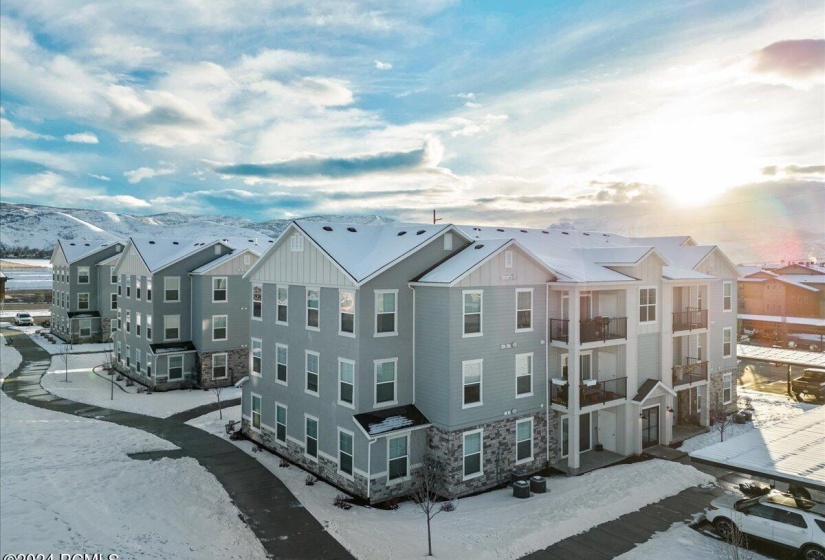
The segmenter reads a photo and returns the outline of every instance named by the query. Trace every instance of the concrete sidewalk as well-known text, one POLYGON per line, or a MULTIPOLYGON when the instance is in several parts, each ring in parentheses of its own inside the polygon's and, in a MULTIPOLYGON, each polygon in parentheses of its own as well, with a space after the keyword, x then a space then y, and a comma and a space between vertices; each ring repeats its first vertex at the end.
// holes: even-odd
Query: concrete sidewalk
MULTIPOLYGON (((14 339, 14 346, 23 357, 22 363, 3 383, 3 389, 11 398, 33 406, 83 417, 97 419, 146 431, 171 442, 181 449, 175 455, 194 458, 220 482, 264 547, 275 558, 316 559, 354 558, 339 542, 332 537, 279 480, 256 460, 231 443, 225 440, 184 423, 189 415, 183 413, 166 419, 97 407, 58 397, 41 388, 40 379, 49 367, 52 357, 27 336, 19 332, 6 330, 3 335, 14 339)), ((199 414, 216 409, 216 404, 198 408, 199 414)))

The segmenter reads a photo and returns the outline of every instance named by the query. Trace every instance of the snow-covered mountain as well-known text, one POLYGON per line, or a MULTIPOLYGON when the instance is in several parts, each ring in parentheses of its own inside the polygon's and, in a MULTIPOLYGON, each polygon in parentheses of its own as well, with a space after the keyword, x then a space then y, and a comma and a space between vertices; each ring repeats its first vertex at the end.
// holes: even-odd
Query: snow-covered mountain
MULTIPOLYGON (((249 237, 261 234, 275 238, 287 227, 290 220, 273 220, 259 223, 243 218, 216 215, 191 215, 180 213, 167 213, 145 216, 85 209, 71 209, 24 204, 0 203, 0 252, 26 247, 34 249, 51 250, 58 237, 79 240, 105 238, 125 238, 130 236, 203 237, 213 233, 216 238, 233 237, 249 237)), ((375 216, 328 215, 324 216, 310 216, 302 219, 350 223, 387 223, 393 220, 375 216)))

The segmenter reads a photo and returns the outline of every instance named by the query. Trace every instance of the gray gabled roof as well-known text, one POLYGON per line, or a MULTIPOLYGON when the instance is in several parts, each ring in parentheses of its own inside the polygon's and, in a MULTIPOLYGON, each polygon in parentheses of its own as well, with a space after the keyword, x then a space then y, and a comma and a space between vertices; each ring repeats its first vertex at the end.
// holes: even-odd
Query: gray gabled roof
POLYGON ((118 244, 124 245, 125 243, 119 240, 113 240, 110 238, 102 238, 90 240, 72 240, 58 238, 58 245, 69 264, 71 264, 96 253, 118 244))

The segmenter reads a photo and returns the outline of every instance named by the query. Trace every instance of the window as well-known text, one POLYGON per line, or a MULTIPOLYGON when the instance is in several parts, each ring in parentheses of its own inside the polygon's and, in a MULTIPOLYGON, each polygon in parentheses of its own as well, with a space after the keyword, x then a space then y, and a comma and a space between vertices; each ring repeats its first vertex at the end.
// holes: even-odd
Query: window
MULTIPOLYGON (((588 351, 588 352, 580 354, 580 380, 584 381, 592 378, 592 352, 588 351)), ((564 379, 568 378, 568 354, 561 354, 562 376, 564 379)))
POLYGON ((117 360, 120 364, 121 363, 123 362, 122 357, 122 348, 121 343, 119 340, 117 343, 117 360))
POLYGON ((135 284, 136 290, 136 299, 140 301, 141 295, 141 288, 142 284, 140 278, 136 278, 135 284))
POLYGON ((228 298, 227 285, 228 287, 228 278, 224 277, 216 277, 212 279, 212 302, 226 302, 228 298))
POLYGON ((299 234, 293 234, 290 238, 290 251, 295 252, 302 252, 304 249, 304 238, 299 234))
POLYGON ((277 303, 276 301, 277 309, 276 323, 286 325, 288 324, 288 287, 284 286, 278 286, 276 290, 277 292, 277 303))
POLYGON ((126 296, 127 298, 131 298, 131 276, 126 276, 126 296))
POLYGON ((262 319, 262 285, 252 285, 252 318, 257 319, 262 319))
POLYGON ((130 310, 126 310, 125 315, 125 321, 126 329, 125 329, 127 333, 131 332, 131 312, 130 310))
POLYGON ((483 293, 480 291, 463 291, 463 336, 465 337, 482 335, 482 297, 483 293))
POLYGON ((90 271, 89 267, 78 267, 77 272, 78 284, 89 284, 89 279, 90 271))
POLYGON ((775 521, 796 527, 803 528, 807 528, 807 525, 803 516, 798 513, 785 510, 778 510, 776 516, 775 521))
POLYGON ((482 474, 482 430, 463 433, 463 477, 465 480, 482 474))
POLYGON ((408 476, 408 436, 404 435, 399 437, 392 438, 388 438, 388 477, 389 481, 403 479, 408 476))
POLYGON ((166 277, 164 280, 164 302, 176 302, 180 301, 180 277, 166 277))
POLYGON ((397 404, 396 385, 396 379, 397 357, 389 360, 377 360, 374 362, 375 376, 375 405, 397 404))
POLYGON ((250 347, 251 373, 258 376, 262 376, 262 340, 253 338, 252 337, 250 347))
POLYGON ((355 363, 349 360, 339 358, 338 363, 338 371, 339 389, 338 400, 339 404, 352 407, 354 404, 354 375, 355 363))
POLYGON ((212 361, 212 377, 215 379, 226 378, 228 374, 227 357, 227 353, 221 353, 219 354, 213 354, 212 361))
POLYGON ((78 306, 78 310, 89 310, 89 293, 78 293, 78 300, 77 302, 78 306))
POLYGON ((212 318, 212 341, 222 341, 228 339, 228 315, 214 315, 212 318))
POLYGON ((463 396, 463 408, 482 404, 482 370, 483 360, 471 360, 462 362, 463 396))
POLYGON ((112 285, 116 285, 118 281, 118 278, 115 271, 115 267, 111 265, 110 270, 110 284, 112 285))
POLYGON ((168 358, 168 378, 171 380, 182 379, 183 375, 183 355, 170 355, 168 358))
POLYGON ((722 384, 723 404, 730 404, 732 401, 733 388, 732 387, 732 373, 725 373, 722 377, 722 384))
POLYGON ((147 279, 147 286, 146 301, 152 301, 152 281, 151 279, 147 279))
POLYGON ((286 385, 288 382, 287 368, 288 360, 288 347, 282 344, 276 343, 276 381, 286 385))
POLYGON ((287 407, 276 403, 276 440, 282 443, 286 443, 287 431, 287 407))
POLYGON ((152 375, 152 354, 147 352, 146 355, 146 366, 147 376, 151 377, 152 375))
POLYGON ((152 316, 150 315, 146 315, 146 338, 151 341, 152 337, 152 316))
POLYGON ((375 290, 375 336, 388 336, 397 334, 396 318, 397 296, 397 290, 375 290))
POLYGON ((723 311, 732 311, 732 282, 728 281, 723 282, 723 311))
POLYGON ((117 312, 116 326, 116 330, 120 330, 122 327, 122 313, 121 309, 118 309, 117 312))
POLYGON ((648 288, 640 288, 639 322, 642 323, 656 322, 656 287, 650 287, 648 288))
POLYGON ((516 385, 516 397, 529 396, 533 394, 532 382, 533 368, 533 353, 526 353, 524 354, 516 354, 515 359, 516 385))
POLYGON ((526 419, 516 423, 516 462, 519 463, 531 461, 533 458, 533 419, 526 419))
POLYGON ((260 430, 261 422, 261 399, 260 395, 251 394, 251 425, 252 429, 256 430, 260 430))
POLYGON ((516 291, 516 332, 521 332, 532 331, 532 303, 533 289, 520 289, 516 291))
POLYGON ((319 392, 319 354, 315 352, 306 351, 305 358, 306 379, 305 392, 316 395, 317 396, 319 392))
POLYGON ((306 455, 317 460, 318 452, 318 419, 307 415, 305 418, 305 443, 306 455))
POLYGON ((79 337, 91 337, 91 319, 79 320, 79 337))
POLYGON ((722 329, 723 339, 723 357, 727 358, 732 356, 732 327, 727 327, 722 329))
POLYGON ((306 328, 318 330, 319 328, 319 306, 320 290, 316 288, 306 288, 306 328))
POLYGON ((509 269, 513 268, 513 251, 509 250, 504 252, 504 266, 509 269))
POLYGON ((451 233, 446 233, 444 236, 444 250, 452 250, 453 248, 453 234, 451 233))
POLYGON ((339 433, 339 472, 352 477, 353 471, 353 434, 339 428, 338 435, 339 433))
POLYGON ((339 334, 354 334, 354 314, 355 308, 354 306, 355 292, 350 290, 339 290, 339 334))
POLYGON ((110 310, 116 310, 118 307, 118 297, 116 293, 111 293, 110 296, 110 310))
POLYGON ((141 315, 140 313, 136 313, 135 321, 135 325, 136 327, 135 332, 136 336, 140 336, 141 334, 141 315))
MULTIPOLYGON (((166 315, 164 318, 164 340, 176 340, 180 339, 180 315, 166 315)), ((127 322, 128 320, 128 310, 127 312, 127 322)))
POLYGON ((141 364, 141 354, 140 350, 136 348, 135 351, 135 368, 137 372, 141 372, 142 371, 141 364))
POLYGON ((126 353, 125 351, 126 357, 126 367, 128 370, 131 366, 131 347, 130 345, 126 345, 126 353))

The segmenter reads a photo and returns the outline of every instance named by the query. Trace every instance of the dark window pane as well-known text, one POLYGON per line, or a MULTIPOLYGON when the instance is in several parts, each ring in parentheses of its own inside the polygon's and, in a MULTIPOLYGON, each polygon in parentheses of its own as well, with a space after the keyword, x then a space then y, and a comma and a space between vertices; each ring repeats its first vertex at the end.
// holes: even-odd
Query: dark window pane
POLYGON ((389 402, 393 401, 395 399, 394 390, 394 383, 382 383, 377 385, 377 393, 376 398, 378 403, 389 402))
POLYGON ((307 325, 311 327, 318 327, 318 309, 308 309, 307 321, 307 325))
POLYGON ((341 332, 352 333, 354 332, 354 315, 347 313, 341 313, 341 332))
POLYGON ((277 427, 277 434, 276 436, 279 441, 285 441, 286 439, 286 426, 282 424, 278 424, 277 427))
POLYGON ((341 401, 352 404, 353 402, 353 386, 347 383, 341 383, 341 389, 340 387, 341 395, 341 401))
POLYGON ((352 456, 342 453, 341 452, 340 459, 340 470, 347 474, 352 474, 352 456))
POLYGON ((517 460, 521 460, 529 458, 531 455, 532 448, 530 439, 526 441, 520 442, 517 445, 517 460))
POLYGON ((389 479, 391 480, 407 476, 407 460, 406 456, 401 458, 395 459, 390 460, 389 465, 389 479))
POLYGON ((309 374, 307 378, 307 390, 314 392, 318 392, 318 378, 317 374, 309 374))
POLYGON ((287 306, 285 305, 278 305, 277 317, 277 321, 282 322, 287 322, 287 306))
POLYGON ((287 368, 285 364, 277 364, 277 379, 280 381, 286 382, 287 380, 287 368))
POLYGON ((377 332, 382 333, 390 332, 394 332, 395 328, 395 314, 385 313, 377 315, 377 332))
POLYGON ((531 381, 531 376, 521 376, 517 378, 517 388, 518 394, 523 394, 532 392, 531 381))
POLYGON ((307 440, 307 454, 313 457, 317 457, 317 440, 316 440, 309 438, 307 440))
POLYGON ((519 311, 517 315, 518 319, 517 320, 517 328, 522 329, 531 327, 531 311, 519 311))
POLYGON ((475 454, 465 457, 464 464, 464 474, 465 476, 480 472, 481 468, 480 463, 481 458, 480 454, 475 454))
POLYGON ((480 402, 481 398, 480 396, 481 386, 478 384, 472 384, 464 387, 464 400, 465 404, 470 404, 480 402))
POLYGON ((481 314, 471 314, 469 315, 465 315, 464 322, 464 330, 465 334, 481 333, 481 314))

